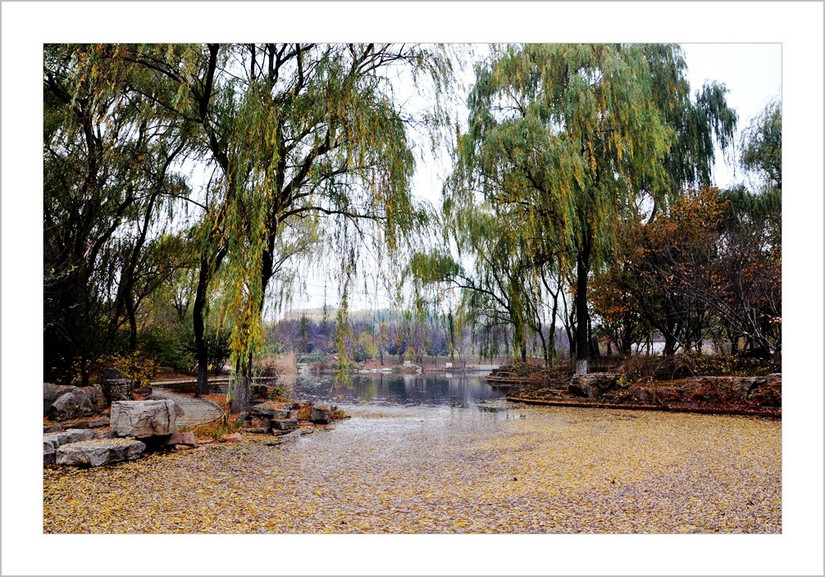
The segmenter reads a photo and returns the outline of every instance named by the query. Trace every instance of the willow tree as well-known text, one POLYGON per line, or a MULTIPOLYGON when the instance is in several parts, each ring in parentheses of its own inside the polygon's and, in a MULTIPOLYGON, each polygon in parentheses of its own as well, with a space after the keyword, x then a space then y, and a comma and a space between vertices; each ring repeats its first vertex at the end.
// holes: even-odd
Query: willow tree
POLYGON ((469 128, 459 139, 455 173, 447 190, 449 201, 471 211, 478 196, 511 213, 519 213, 535 262, 553 263, 557 254, 560 267, 574 270, 576 337, 570 348, 576 352, 577 372, 587 372, 588 348, 588 275, 607 260, 624 216, 637 212, 645 198, 652 207, 666 206, 668 197, 678 193, 685 183, 704 177, 713 157, 713 147, 706 147, 708 138, 729 133, 730 115, 724 103, 724 87, 712 87, 702 93, 702 102, 690 101, 684 61, 678 47, 657 45, 536 45, 496 47, 490 60, 477 68, 476 83, 469 99, 469 128))
POLYGON ((444 118, 439 97, 450 76, 449 62, 442 50, 433 47, 384 45, 264 44, 260 45, 134 46, 130 60, 162 75, 164 81, 178 87, 174 98, 159 104, 187 118, 204 159, 217 168, 212 184, 201 274, 203 291, 219 266, 227 266, 229 309, 233 318, 232 355, 233 368, 232 411, 243 411, 247 407, 252 357, 262 338, 261 315, 277 258, 276 247, 281 229, 294 219, 332 219, 329 238, 341 249, 340 260, 348 266, 357 259, 358 235, 376 239, 376 245, 391 252, 399 248, 406 234, 424 221, 424 213, 414 202, 409 188, 415 160, 408 131, 412 125, 428 127, 444 118), (399 96, 398 77, 410 77, 409 91, 430 87, 435 104, 428 114, 419 116, 404 107, 399 96))

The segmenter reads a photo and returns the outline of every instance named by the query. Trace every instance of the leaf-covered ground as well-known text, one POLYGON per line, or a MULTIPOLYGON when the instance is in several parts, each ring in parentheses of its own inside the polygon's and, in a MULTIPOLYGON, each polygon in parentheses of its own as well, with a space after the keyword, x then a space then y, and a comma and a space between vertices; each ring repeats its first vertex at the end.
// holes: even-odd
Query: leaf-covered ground
POLYGON ((502 412, 484 412, 472 407, 463 409, 348 407, 354 418, 292 442, 274 446, 272 436, 245 435, 244 443, 211 445, 206 450, 145 457, 137 461, 88 470, 48 468, 44 472, 44 532, 49 533, 482 533, 683 533, 688 532, 781 533, 781 421, 746 417, 525 406, 502 412))

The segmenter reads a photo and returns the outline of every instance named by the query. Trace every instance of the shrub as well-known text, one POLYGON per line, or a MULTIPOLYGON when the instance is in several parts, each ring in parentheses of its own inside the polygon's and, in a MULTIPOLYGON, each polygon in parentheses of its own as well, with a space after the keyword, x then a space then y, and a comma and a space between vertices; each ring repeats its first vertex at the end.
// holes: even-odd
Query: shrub
POLYGON ((705 355, 694 352, 688 352, 668 356, 648 355, 634 355, 625 359, 620 369, 629 382, 636 382, 656 380, 668 380, 693 376, 751 376, 764 375, 772 372, 773 368, 770 363, 763 360, 744 357, 737 355, 705 355))
POLYGON ((197 438, 210 438, 216 441, 220 440, 224 435, 241 431, 243 424, 242 419, 228 420, 226 416, 222 418, 207 424, 196 426, 193 431, 197 438))
POLYGON ((151 325, 139 333, 139 346, 153 356, 157 363, 162 366, 171 367, 179 371, 189 370, 195 363, 195 357, 192 345, 194 338, 192 327, 187 325, 181 325, 171 329, 158 325, 151 325))
POLYGON ((148 385, 157 372, 157 362, 143 350, 138 350, 131 353, 124 353, 108 355, 101 358, 98 364, 103 368, 114 368, 119 370, 125 378, 132 380, 139 387, 148 385))

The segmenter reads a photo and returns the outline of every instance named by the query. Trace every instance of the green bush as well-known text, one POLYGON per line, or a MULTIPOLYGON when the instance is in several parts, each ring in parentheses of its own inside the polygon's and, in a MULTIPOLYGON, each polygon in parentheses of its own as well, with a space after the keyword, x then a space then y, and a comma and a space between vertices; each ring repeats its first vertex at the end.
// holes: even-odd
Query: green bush
POLYGON ((173 368, 180 371, 191 370, 195 363, 195 357, 193 349, 194 335, 192 326, 180 325, 172 329, 168 329, 160 325, 151 325, 139 333, 139 342, 142 349, 153 355, 158 365, 173 368))

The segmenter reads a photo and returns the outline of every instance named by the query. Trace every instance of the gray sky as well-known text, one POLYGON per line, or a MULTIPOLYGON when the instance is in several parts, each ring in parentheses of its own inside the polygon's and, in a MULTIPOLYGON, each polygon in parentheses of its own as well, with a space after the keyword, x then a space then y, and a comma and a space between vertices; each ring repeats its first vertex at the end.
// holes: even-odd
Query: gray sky
MULTIPOLYGON (((727 98, 729 106, 736 110, 739 116, 739 130, 744 129, 754 117, 761 113, 768 102, 773 98, 781 98, 781 43, 743 43, 709 44, 687 43, 682 45, 688 67, 688 77, 693 93, 707 81, 713 80, 725 84, 729 91, 727 98)), ((732 167, 727 165, 722 159, 718 159, 715 171, 716 185, 723 188, 741 180, 734 177, 732 167)))

